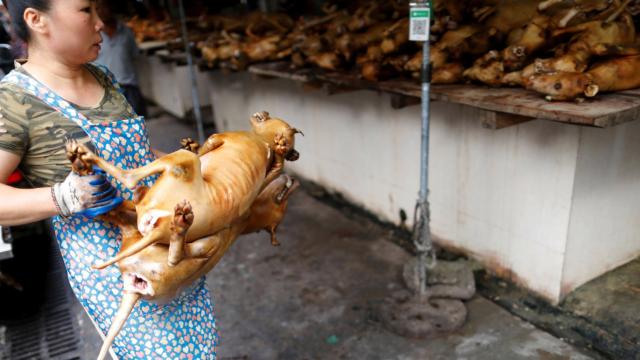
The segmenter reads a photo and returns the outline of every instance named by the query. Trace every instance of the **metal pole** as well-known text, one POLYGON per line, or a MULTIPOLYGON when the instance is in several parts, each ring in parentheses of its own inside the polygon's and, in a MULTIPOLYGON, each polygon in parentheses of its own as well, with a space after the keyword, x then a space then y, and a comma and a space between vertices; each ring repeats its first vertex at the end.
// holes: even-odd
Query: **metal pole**
POLYGON ((189 41, 186 23, 186 18, 182 0, 179 0, 179 10, 182 32, 183 38, 187 59, 187 64, 189 69, 191 82, 191 91, 195 117, 197 126, 198 138, 200 143, 203 144, 205 139, 204 135, 204 131, 197 84, 196 73, 193 64, 193 60, 189 41))
POLYGON ((422 109, 421 113, 422 123, 421 134, 420 183, 419 198, 416 204, 414 218, 413 241, 415 245, 417 253, 417 268, 419 284, 419 293, 421 296, 426 294, 427 274, 427 268, 432 268, 435 264, 435 254, 433 251, 429 224, 430 220, 428 196, 428 171, 429 149, 430 102, 430 80, 431 76, 430 61, 430 44, 427 30, 427 38, 423 45, 422 84, 422 109), (430 255, 431 261, 427 261, 430 255))
POLYGON ((269 11, 269 7, 267 1, 268 0, 259 0, 259 7, 260 11, 264 12, 268 12, 269 11))

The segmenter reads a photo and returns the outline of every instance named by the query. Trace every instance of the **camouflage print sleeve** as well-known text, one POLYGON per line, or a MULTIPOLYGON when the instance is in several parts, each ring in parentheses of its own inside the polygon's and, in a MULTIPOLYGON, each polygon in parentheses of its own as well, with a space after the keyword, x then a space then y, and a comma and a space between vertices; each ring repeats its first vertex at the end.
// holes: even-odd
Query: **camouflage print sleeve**
POLYGON ((5 150, 20 156, 24 155, 28 145, 29 137, 27 113, 28 107, 16 92, 12 90, 10 85, 6 84, 0 84, 0 149, 5 150))
MULTIPOLYGON (((66 156, 65 145, 66 140, 73 139, 92 148, 92 141, 81 127, 33 95, 29 93, 17 85, 0 82, 0 134, 0 150, 5 150, 19 155, 22 160, 19 167, 25 178, 34 186, 50 186, 63 180, 71 170, 69 161, 66 156)), ((107 91, 100 105, 94 108, 78 108, 81 113, 94 124, 131 118, 134 113, 127 101, 110 82, 102 71, 96 68, 89 67, 107 91)))

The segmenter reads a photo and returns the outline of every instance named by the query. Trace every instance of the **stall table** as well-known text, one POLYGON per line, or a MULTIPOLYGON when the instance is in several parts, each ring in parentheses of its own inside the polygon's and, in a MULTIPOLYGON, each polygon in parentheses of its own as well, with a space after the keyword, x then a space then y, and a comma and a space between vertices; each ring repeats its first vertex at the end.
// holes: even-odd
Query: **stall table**
MULTIPOLYGON (((485 86, 457 84, 453 85, 431 85, 431 99, 435 100, 472 106, 476 108, 498 113, 503 125, 514 125, 528 120, 541 119, 573 124, 604 128, 636 119, 640 114, 640 89, 610 94, 601 94, 594 98, 579 102, 550 102, 545 100, 537 93, 521 88, 493 88, 485 86)), ((247 71, 257 75, 287 79, 303 82, 320 82, 345 89, 366 89, 386 92, 390 94, 417 98, 421 98, 421 86, 418 81, 406 80, 393 80, 374 82, 366 81, 353 74, 307 69, 292 69, 289 62, 275 62, 251 65, 247 71)), ((408 105, 416 102, 407 101, 408 105)))

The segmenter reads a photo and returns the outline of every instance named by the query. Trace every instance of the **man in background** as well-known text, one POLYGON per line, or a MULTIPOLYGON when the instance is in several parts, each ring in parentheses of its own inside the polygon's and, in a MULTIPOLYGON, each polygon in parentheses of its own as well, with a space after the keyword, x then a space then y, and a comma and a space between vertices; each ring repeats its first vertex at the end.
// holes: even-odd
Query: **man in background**
POLYGON ((104 28, 102 32, 103 41, 101 50, 96 62, 107 67, 115 76, 120 85, 123 90, 125 96, 137 114, 141 116, 147 116, 146 104, 138 85, 138 80, 135 67, 135 60, 139 53, 133 32, 117 16, 112 1, 103 0, 98 2, 97 11, 104 24, 104 28))

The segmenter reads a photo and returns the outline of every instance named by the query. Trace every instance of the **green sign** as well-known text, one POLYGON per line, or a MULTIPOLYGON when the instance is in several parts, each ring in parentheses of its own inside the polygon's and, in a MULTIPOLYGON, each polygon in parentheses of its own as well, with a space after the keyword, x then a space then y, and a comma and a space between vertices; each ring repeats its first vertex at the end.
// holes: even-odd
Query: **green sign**
POLYGON ((409 41, 429 41, 429 35, 431 16, 431 9, 426 3, 418 4, 413 4, 412 2, 410 10, 410 18, 409 41))
POLYGON ((430 13, 431 13, 430 9, 423 9, 419 10, 415 10, 411 11, 411 18, 430 18, 430 13))

